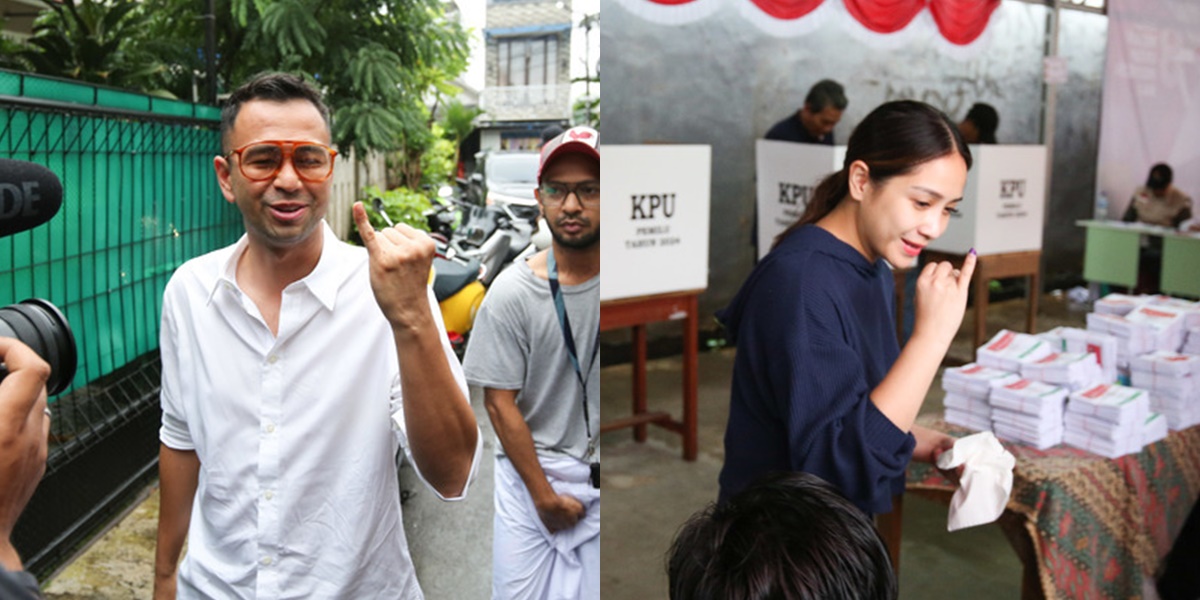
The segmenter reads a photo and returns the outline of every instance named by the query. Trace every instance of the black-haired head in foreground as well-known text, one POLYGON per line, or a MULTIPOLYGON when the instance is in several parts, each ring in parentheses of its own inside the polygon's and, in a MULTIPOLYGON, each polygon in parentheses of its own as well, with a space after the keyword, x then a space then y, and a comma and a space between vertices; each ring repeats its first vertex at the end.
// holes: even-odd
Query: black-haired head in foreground
POLYGON ((712 505, 692 517, 678 533, 670 551, 668 566, 671 600, 794 600, 805 599, 838 600, 894 600, 897 596, 897 582, 885 546, 870 518, 819 477, 799 471, 766 476, 722 505, 712 505))

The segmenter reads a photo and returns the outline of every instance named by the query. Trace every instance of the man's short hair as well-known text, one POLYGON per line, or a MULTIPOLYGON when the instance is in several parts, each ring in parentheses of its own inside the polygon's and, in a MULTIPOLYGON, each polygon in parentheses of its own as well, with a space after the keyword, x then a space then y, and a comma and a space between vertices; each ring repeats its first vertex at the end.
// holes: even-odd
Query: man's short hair
POLYGON ((865 600, 894 600, 898 595, 896 578, 885 546, 871 520, 825 481, 808 473, 792 472, 767 476, 725 502, 697 513, 681 528, 671 548, 668 565, 671 600, 786 600, 814 598, 853 598, 865 600))
POLYGON ((266 72, 255 75, 236 89, 228 98, 222 110, 220 128, 221 141, 224 151, 228 151, 228 135, 232 129, 242 105, 253 100, 264 100, 278 102, 294 100, 307 100, 316 107, 328 127, 331 131, 331 120, 329 108, 324 104, 321 93, 301 77, 288 73, 266 72))
POLYGON ((965 118, 973 123, 978 131, 981 143, 988 143, 992 144, 996 143, 995 134, 999 124, 999 115, 995 108, 988 104, 984 103, 975 103, 969 110, 965 118))
POLYGON ((811 112, 820 112, 831 106, 840 111, 844 110, 848 104, 842 85, 832 80, 826 79, 818 82, 811 87, 805 99, 805 104, 811 112))

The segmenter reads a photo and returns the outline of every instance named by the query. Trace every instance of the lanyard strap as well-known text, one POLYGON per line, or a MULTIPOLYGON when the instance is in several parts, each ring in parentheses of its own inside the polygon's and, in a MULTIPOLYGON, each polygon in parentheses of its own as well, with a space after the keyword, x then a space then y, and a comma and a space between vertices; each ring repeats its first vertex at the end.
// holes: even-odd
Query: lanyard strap
MULTIPOLYGON (((548 250, 547 261, 549 284, 558 319, 569 358, 581 387, 583 396, 583 407, 586 432, 589 439, 589 455, 591 451, 592 435, 590 429, 590 422, 586 382, 587 378, 583 373, 576 348, 568 315, 566 311, 561 288, 558 280, 557 265, 552 248, 548 250)), ((594 339, 594 345, 592 354, 587 370, 589 374, 598 354, 599 346, 599 328, 597 324, 597 333, 594 339)))

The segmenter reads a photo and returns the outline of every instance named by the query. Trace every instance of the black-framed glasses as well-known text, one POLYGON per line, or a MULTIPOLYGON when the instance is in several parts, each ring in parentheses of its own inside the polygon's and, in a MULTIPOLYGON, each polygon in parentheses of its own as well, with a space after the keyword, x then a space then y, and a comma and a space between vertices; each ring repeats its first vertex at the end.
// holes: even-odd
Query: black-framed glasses
POLYGON ((574 193, 581 205, 592 207, 598 205, 600 198, 600 184, 596 181, 587 181, 579 182, 573 185, 561 182, 548 181, 541 184, 539 188, 541 201, 547 206, 558 207, 564 203, 569 195, 574 193))
POLYGON ((299 178, 310 183, 320 183, 325 181, 333 174, 333 163, 338 151, 319 143, 282 140, 266 140, 253 142, 232 151, 225 156, 226 159, 236 154, 239 158, 238 162, 240 171, 248 180, 256 182, 270 179, 276 176, 282 168, 285 160, 290 160, 299 178))

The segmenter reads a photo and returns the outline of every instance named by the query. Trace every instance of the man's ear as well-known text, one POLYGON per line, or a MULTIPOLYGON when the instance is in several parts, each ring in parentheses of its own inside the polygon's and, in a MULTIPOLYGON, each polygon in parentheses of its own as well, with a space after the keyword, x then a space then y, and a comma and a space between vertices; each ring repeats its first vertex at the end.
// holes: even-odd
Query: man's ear
POLYGON ((848 168, 848 180, 850 195, 853 199, 860 202, 864 199, 866 191, 871 185, 869 169, 866 163, 860 160, 855 160, 848 168))
POLYGON ((227 158, 217 155, 214 159, 214 167, 222 193, 228 202, 235 203, 236 198, 232 189, 231 178, 231 166, 227 158))

